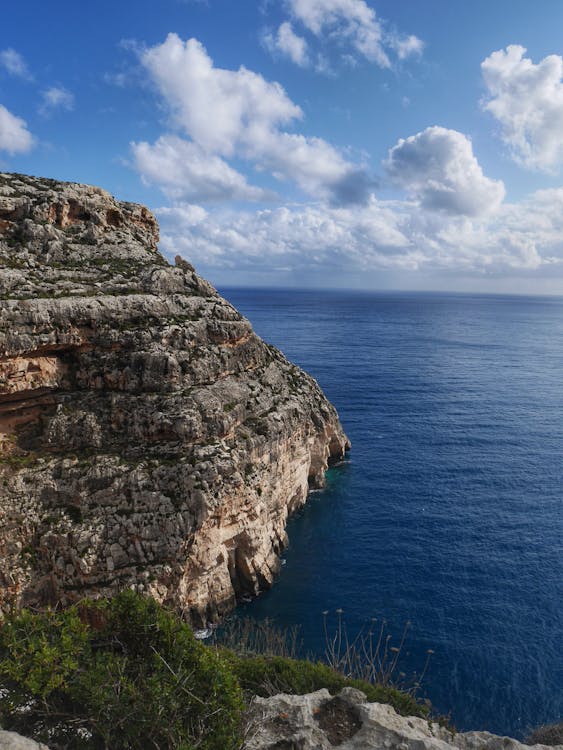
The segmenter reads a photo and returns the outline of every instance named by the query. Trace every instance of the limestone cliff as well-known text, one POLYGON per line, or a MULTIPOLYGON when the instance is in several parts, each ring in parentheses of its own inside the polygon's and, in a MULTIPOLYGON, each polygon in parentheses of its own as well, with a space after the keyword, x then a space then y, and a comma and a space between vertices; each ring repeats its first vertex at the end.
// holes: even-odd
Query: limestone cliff
POLYGON ((328 462, 340 459, 349 446, 335 412, 313 380, 254 334, 249 323, 182 259, 172 266, 157 251, 158 227, 152 214, 141 205, 119 202, 99 188, 3 173, 0 177, 0 607, 73 601, 85 595, 110 594, 120 587, 134 585, 183 611, 196 624, 206 623, 233 607, 237 597, 271 586, 286 539, 286 517, 305 502, 309 487, 322 485, 328 462))

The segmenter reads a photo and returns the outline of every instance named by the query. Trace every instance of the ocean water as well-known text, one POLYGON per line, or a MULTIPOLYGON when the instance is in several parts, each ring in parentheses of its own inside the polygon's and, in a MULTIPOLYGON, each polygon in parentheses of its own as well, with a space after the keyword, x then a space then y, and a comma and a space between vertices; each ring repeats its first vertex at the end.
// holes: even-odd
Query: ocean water
POLYGON ((300 625, 305 650, 322 653, 324 646, 322 611, 341 608, 350 633, 372 617, 385 618, 396 642, 406 620, 412 623, 399 667, 408 673, 421 669, 428 649, 435 651, 422 687, 438 711, 449 713, 458 729, 484 729, 520 737, 534 725, 563 718, 563 299, 470 295, 231 290, 222 293, 252 321, 256 331, 315 377, 337 409, 352 444, 349 461, 329 472, 327 491, 313 494, 306 508, 290 522, 286 562, 274 589, 242 608, 243 614, 272 619, 282 625, 300 625))

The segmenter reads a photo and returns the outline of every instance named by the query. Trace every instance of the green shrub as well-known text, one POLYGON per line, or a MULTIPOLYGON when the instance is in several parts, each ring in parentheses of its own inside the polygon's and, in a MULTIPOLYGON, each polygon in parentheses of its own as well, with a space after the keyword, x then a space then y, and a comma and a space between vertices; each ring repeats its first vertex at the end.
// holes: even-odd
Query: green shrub
POLYGON ((550 746, 563 744, 563 721, 558 723, 543 725, 534 729, 530 735, 525 740, 526 744, 530 745, 541 744, 550 746))
POLYGON ((122 750, 193 750, 234 750, 240 745, 240 725, 243 703, 238 681, 223 656, 195 641, 189 626, 154 602, 126 590, 110 601, 82 603, 63 611, 34 615, 25 611, 6 620, 0 629, 0 724, 5 728, 24 733, 44 742, 53 749, 122 750))
MULTIPOLYGON (((310 656, 304 660, 299 657, 303 650, 298 628, 281 628, 268 619, 257 621, 251 618, 232 618, 216 631, 213 641, 218 648, 223 650, 247 695, 259 694, 263 697, 281 692, 303 694, 326 687, 334 696, 344 687, 354 687, 364 692, 368 701, 390 704, 400 714, 429 718, 431 705, 418 699, 420 683, 427 669, 430 656, 433 652, 429 650, 422 675, 409 686, 397 668, 410 622, 405 625, 398 647, 393 647, 386 621, 372 621, 350 638, 342 618, 342 611, 337 609, 337 625, 332 633, 327 625, 327 612, 323 613, 326 649, 323 660, 315 660, 310 656)), ((447 720, 442 717, 437 720, 446 724, 447 720)))
POLYGON ((304 694, 325 688, 335 696, 343 687, 353 687, 362 691, 370 702, 377 702, 389 704, 401 715, 428 717, 430 709, 425 705, 421 704, 411 695, 389 686, 374 685, 363 680, 346 678, 324 663, 277 656, 238 656, 232 652, 226 654, 243 690, 250 695, 259 695, 264 697, 281 692, 297 694, 304 694))
POLYGON ((429 707, 417 701, 413 695, 389 685, 347 676, 326 663, 295 659, 297 648, 296 633, 283 631, 268 623, 260 625, 245 623, 227 630, 223 641, 207 647, 195 639, 190 628, 182 620, 153 601, 126 590, 111 600, 86 601, 67 609, 35 614, 25 611, 8 617, 0 626, 0 725, 42 741, 54 750, 237 750, 241 745, 243 701, 253 695, 269 696, 281 692, 304 694, 326 687, 334 696, 345 686, 359 688, 369 700, 391 704, 399 714, 429 717, 429 707))

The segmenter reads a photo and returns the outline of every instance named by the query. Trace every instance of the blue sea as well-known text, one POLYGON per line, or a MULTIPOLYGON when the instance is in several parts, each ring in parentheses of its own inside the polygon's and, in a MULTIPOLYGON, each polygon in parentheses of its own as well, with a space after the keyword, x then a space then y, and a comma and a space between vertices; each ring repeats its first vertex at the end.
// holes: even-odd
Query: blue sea
POLYGON ((336 407, 352 444, 349 461, 329 471, 327 490, 312 494, 309 504, 289 525, 290 544, 282 572, 273 589, 243 608, 243 614, 272 619, 282 626, 300 625, 305 651, 323 653, 323 611, 341 609, 350 634, 372 617, 387 619, 396 646, 405 621, 412 622, 399 669, 420 672, 428 649, 434 651, 422 688, 437 710, 450 715, 458 730, 485 729, 522 738, 530 727, 563 718, 563 298, 231 289, 222 292, 253 324, 256 332, 313 375, 336 407))

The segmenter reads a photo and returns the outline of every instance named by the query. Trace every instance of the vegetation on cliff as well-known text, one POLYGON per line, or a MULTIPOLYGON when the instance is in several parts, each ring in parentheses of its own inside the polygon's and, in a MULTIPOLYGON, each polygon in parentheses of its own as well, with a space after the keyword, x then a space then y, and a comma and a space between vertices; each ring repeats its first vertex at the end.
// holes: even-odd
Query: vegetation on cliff
POLYGON ((360 688, 371 701, 390 703, 400 714, 426 716, 429 709, 395 688, 348 679, 325 664, 278 656, 241 655, 229 648, 203 645, 195 639, 191 630, 179 617, 151 600, 127 590, 110 600, 84 601, 63 611, 52 610, 37 614, 26 611, 8 616, 0 628, 0 725, 47 743, 51 749, 120 750, 158 748, 162 750, 235 750, 242 743, 244 710, 253 694, 268 695, 281 691, 303 694, 325 687, 334 695, 346 686, 360 688))

